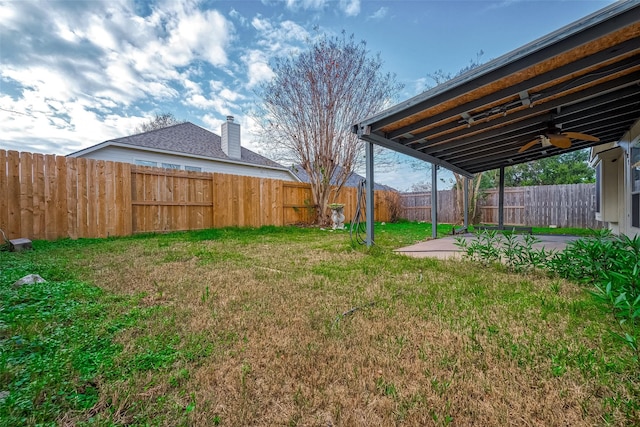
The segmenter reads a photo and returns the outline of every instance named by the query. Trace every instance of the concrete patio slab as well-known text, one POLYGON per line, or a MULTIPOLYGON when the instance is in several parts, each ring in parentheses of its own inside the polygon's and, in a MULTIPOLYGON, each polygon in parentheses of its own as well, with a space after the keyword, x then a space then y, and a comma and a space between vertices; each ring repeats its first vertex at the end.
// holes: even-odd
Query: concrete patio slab
MULTIPOLYGON (((419 258, 458 259, 462 258, 462 253, 456 245, 456 237, 463 237, 468 243, 474 238, 475 234, 470 233, 458 236, 448 236, 436 239, 426 241, 402 248, 396 249, 395 252, 409 256, 419 258)), ((540 241, 532 246, 536 249, 544 247, 546 251, 553 250, 560 251, 564 249, 568 243, 580 239, 575 236, 555 235, 534 235, 540 241)), ((518 235, 517 238, 521 240, 522 236, 518 235)))

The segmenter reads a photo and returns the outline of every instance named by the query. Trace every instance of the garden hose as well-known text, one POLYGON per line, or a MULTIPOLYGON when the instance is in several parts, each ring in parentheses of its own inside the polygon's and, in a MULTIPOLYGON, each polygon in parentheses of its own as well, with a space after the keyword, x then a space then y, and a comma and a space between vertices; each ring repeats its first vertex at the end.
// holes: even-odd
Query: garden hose
POLYGON ((350 225, 350 235, 352 243, 356 242, 361 245, 366 244, 366 222, 362 222, 362 220, 366 215, 366 201, 365 180, 362 178, 357 187, 357 195, 355 213, 350 225))

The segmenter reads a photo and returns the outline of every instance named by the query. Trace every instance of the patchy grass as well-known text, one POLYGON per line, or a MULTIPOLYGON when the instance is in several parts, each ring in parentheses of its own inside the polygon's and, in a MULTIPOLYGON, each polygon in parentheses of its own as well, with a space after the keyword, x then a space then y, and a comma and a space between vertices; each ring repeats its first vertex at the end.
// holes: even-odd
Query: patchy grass
MULTIPOLYGON (((394 224, 389 224, 394 233, 390 234, 396 239, 401 233, 403 238, 408 245, 423 240, 430 239, 432 234, 431 223, 425 222, 413 222, 401 220, 394 224)), ((594 236, 598 236, 599 230, 595 230, 586 228, 560 228, 538 227, 532 227, 532 234, 537 235, 566 235, 583 237, 594 236)), ((437 227, 437 232, 439 237, 452 234, 453 225, 439 223, 437 227)), ((380 237, 380 233, 386 233, 386 229, 387 225, 376 224, 375 232, 376 240, 380 237)), ((474 232, 474 225, 469 225, 469 231, 474 232)), ((509 231, 508 226, 505 226, 506 231, 509 231)), ((460 228, 460 225, 456 225, 455 228, 460 228)), ((495 226, 494 223, 489 225, 495 226)))
POLYGON ((524 276, 496 271, 465 262, 415 259, 395 254, 390 249, 425 239, 431 232, 430 224, 400 223, 376 227, 376 246, 369 251, 351 245, 347 233, 295 228, 230 229, 100 240, 34 242, 35 252, 0 254, 0 392, 9 391, 0 402, 0 425, 51 423, 85 425, 473 425, 636 425, 640 423, 638 362, 630 351, 607 332, 615 320, 577 285, 535 274, 524 276), (13 289, 10 283, 27 273, 40 273, 49 283, 13 289))
MULTIPOLYGON (((552 228, 548 227, 532 227, 532 234, 537 235, 564 235, 584 237, 591 236, 597 236, 600 230, 596 230, 587 228, 581 228, 567 227, 563 228, 559 227, 552 228)), ((506 225, 504 230, 509 231, 509 227, 510 226, 506 225)), ((470 230, 473 231, 473 226, 470 226, 470 230)), ((497 224, 490 224, 494 226, 497 224)))

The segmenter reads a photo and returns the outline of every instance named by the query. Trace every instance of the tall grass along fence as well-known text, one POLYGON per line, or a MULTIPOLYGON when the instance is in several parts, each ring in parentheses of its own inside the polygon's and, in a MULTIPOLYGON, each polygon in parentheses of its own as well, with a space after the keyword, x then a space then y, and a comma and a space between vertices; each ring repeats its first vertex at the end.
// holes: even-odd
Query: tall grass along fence
MULTIPOLYGON (((595 220, 595 184, 571 184, 567 185, 532 186, 526 187, 505 187, 504 208, 504 223, 510 225, 537 226, 544 226, 555 225, 559 227, 600 228, 602 224, 595 220)), ((405 193, 401 195, 401 217, 411 220, 431 222, 431 192, 421 192, 419 193, 405 193)), ((438 191, 438 220, 445 223, 456 223, 460 217, 457 207, 457 196, 455 190, 438 191)), ((481 223, 498 224, 498 189, 484 190, 479 201, 480 217, 481 223)))
MULTIPOLYGON (((21 237, 51 240, 64 237, 76 238, 122 236, 143 232, 158 232, 201 229, 217 227, 310 224, 315 220, 310 185, 270 179, 211 173, 179 171, 88 159, 0 150, 0 226, 10 239, 21 237)), ((357 192, 355 188, 344 188, 337 202, 345 204, 345 215, 348 220, 352 217, 356 206, 357 192)), ((375 192, 375 220, 389 221, 389 198, 382 192, 375 192)))

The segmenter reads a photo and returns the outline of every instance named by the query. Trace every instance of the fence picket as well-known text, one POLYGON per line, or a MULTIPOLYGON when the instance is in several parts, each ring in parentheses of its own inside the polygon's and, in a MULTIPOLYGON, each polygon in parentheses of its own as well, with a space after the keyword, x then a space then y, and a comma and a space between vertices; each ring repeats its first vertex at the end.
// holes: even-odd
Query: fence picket
POLYGON ((19 178, 20 182, 20 193, 19 200, 21 228, 26 235, 31 235, 33 232, 33 211, 33 178, 32 162, 33 158, 31 153, 21 152, 20 155, 20 174, 19 178))
POLYGON ((34 154, 33 157, 33 210, 33 228, 31 236, 44 236, 45 228, 45 218, 44 214, 45 204, 45 162, 44 155, 40 154, 34 154))
POLYGON ((0 224, 0 228, 7 233, 9 232, 8 209, 9 198, 8 177, 8 161, 7 152, 4 150, 0 150, 0 224))
POLYGON ((21 232, 20 209, 20 186, 19 163, 19 153, 14 151, 9 151, 8 154, 7 174, 8 192, 7 197, 8 211, 7 229, 4 231, 9 239, 18 238, 21 232))
POLYGON ((74 239, 78 239, 78 182, 77 159, 72 157, 65 158, 67 171, 65 184, 67 193, 67 208, 68 212, 67 217, 67 233, 70 238, 74 239))

